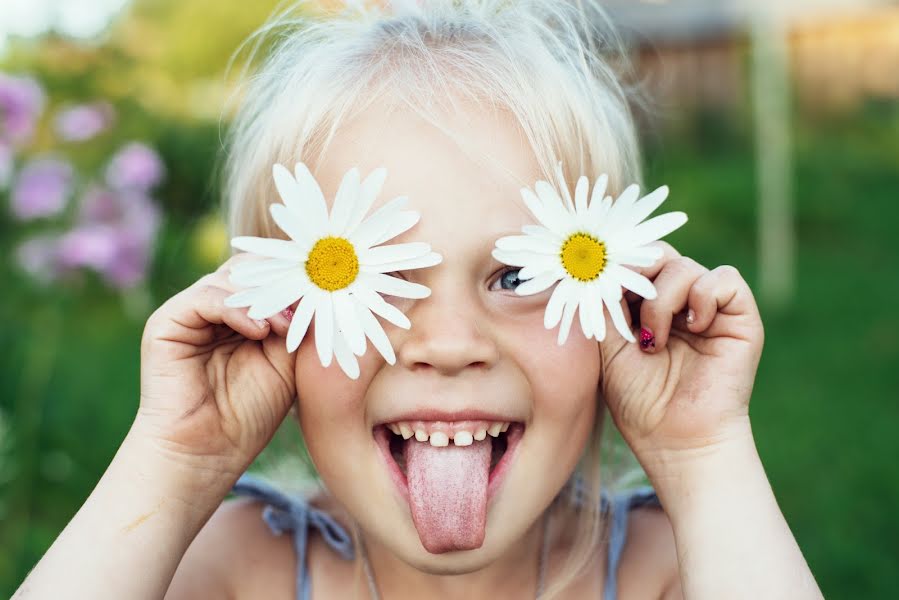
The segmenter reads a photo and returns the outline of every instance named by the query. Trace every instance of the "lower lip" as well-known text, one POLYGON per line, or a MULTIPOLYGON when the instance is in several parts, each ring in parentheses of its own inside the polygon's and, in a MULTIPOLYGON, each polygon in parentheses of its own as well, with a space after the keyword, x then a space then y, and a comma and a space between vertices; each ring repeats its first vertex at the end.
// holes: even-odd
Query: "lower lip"
MULTIPOLYGON (((523 435, 524 425, 520 423, 512 423, 506 433, 507 449, 490 473, 488 478, 487 495, 488 508, 494 496, 504 480, 505 476, 517 453, 520 441, 523 435)), ((403 500, 408 503, 409 499, 408 480, 393 457, 390 448, 390 439, 391 433, 383 425, 375 427, 373 432, 374 440, 385 464, 390 477, 396 486, 403 500)))

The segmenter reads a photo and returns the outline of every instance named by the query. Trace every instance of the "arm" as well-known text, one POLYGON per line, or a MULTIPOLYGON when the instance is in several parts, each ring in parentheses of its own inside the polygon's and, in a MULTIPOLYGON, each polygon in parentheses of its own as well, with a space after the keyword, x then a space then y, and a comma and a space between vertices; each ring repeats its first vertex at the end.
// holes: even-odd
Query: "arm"
POLYGON ((684 596, 691 599, 748 598, 821 598, 820 591, 780 511, 756 450, 749 421, 749 405, 764 341, 763 323, 750 287, 734 266, 722 265, 710 270, 666 243, 658 243, 664 256, 651 266, 638 268, 640 274, 652 280, 658 294, 653 299, 632 299, 638 306, 642 344, 627 343, 611 328, 603 347, 604 365, 602 389, 614 421, 655 486, 673 527, 684 596))
MULTIPOLYGON (((93 492, 16 593, 15 599, 73 598, 142 600, 163 598, 187 549, 238 478, 271 439, 289 409, 296 394, 294 382, 294 356, 287 352, 284 340, 290 322, 280 313, 260 322, 250 318, 244 308, 225 307, 223 300, 233 292, 227 277, 232 266, 248 257, 236 256, 166 302, 148 318, 141 344, 141 403, 131 429, 93 492)), ((188 566, 191 574, 204 568, 188 566)), ((223 597, 212 588, 210 597, 223 597)), ((184 584, 176 594, 184 596, 184 584)))
MULTIPOLYGON (((177 567, 191 542, 233 484, 230 477, 207 470, 194 470, 180 463, 174 463, 161 452, 149 446, 132 428, 106 471, 89 497, 13 596, 15 600, 44 598, 139 599, 158 599, 164 597, 177 567)), ((210 589, 211 597, 222 597, 222 590, 210 589)))
POLYGON ((805 560, 779 508, 757 452, 747 419, 746 424, 731 437, 700 449, 692 449, 685 454, 671 453, 660 455, 650 475, 674 529, 682 589, 686 598, 761 598, 818 599, 823 597, 805 560))

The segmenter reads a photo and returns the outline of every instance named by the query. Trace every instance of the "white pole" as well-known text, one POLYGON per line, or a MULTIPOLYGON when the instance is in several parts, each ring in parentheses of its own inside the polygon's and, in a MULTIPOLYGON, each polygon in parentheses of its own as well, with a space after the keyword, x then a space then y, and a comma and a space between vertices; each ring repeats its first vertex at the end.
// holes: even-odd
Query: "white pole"
POLYGON ((792 198, 791 104, 789 58, 789 46, 787 20, 770 14, 763 9, 755 10, 750 24, 751 38, 751 79, 756 137, 757 186, 759 195, 758 241, 759 299, 772 309, 785 308, 793 299, 795 288, 794 257, 795 247, 792 198))

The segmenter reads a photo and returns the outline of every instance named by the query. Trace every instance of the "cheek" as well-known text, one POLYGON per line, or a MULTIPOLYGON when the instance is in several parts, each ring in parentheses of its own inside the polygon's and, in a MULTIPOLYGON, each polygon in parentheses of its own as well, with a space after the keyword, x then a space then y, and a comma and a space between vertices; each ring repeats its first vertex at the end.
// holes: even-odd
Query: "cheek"
POLYGON ((531 323, 525 332, 515 328, 518 333, 510 348, 514 348, 515 358, 528 378, 532 389, 535 443, 539 441, 540 452, 554 457, 556 467, 572 468, 580 456, 594 423, 597 407, 597 393, 601 368, 599 345, 596 340, 586 339, 575 320, 565 344, 558 346, 558 327, 548 330, 543 326, 541 313, 539 323, 531 323))
POLYGON ((371 437, 365 426, 365 393, 369 383, 365 378, 367 372, 372 372, 363 365, 361 377, 355 381, 348 378, 334 361, 326 368, 321 365, 312 338, 304 340, 297 352, 295 375, 297 384, 298 414, 304 440, 310 455, 319 473, 324 477, 330 472, 343 468, 342 462, 355 455, 371 437))
POLYGON ((601 367, 599 345, 596 340, 584 338, 576 318, 564 345, 557 345, 558 327, 547 330, 542 323, 543 314, 539 314, 539 322, 527 323, 525 327, 515 327, 515 339, 510 340, 509 346, 515 354, 515 359, 528 378, 534 394, 535 410, 543 415, 563 420, 575 419, 595 402, 601 367))

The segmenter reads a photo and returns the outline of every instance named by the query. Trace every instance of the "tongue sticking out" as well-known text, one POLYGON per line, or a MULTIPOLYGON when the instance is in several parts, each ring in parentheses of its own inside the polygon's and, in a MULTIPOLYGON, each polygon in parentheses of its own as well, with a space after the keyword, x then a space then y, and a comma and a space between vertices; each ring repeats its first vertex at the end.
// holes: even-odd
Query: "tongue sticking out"
POLYGON ((457 446, 453 444, 443 447, 437 447, 411 439, 406 442, 404 451, 411 509, 413 520, 423 546, 431 553, 441 553, 450 551, 475 549, 481 546, 485 535, 487 486, 491 460, 492 444, 491 437, 467 446, 457 446))

